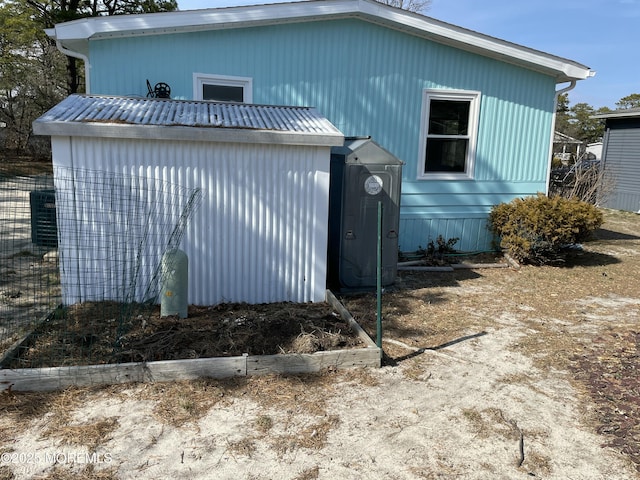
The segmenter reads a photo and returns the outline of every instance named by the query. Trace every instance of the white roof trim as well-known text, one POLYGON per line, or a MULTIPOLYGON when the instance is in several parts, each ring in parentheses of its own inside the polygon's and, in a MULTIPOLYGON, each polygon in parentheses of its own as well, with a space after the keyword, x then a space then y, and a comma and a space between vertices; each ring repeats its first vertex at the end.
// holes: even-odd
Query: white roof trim
POLYGON ((324 20, 332 18, 359 18, 492 58, 515 64, 554 76, 558 83, 589 78, 596 73, 587 67, 576 62, 489 36, 428 17, 385 5, 373 0, 314 0, 301 2, 232 7, 150 14, 86 18, 56 25, 53 29, 47 30, 47 34, 58 41, 63 47, 88 56, 88 40, 121 36, 133 36, 246 27, 250 26, 324 20))
POLYGON ((625 118, 636 117, 640 117, 640 108, 632 108, 628 109, 616 110, 611 112, 593 115, 591 118, 596 119, 625 118))

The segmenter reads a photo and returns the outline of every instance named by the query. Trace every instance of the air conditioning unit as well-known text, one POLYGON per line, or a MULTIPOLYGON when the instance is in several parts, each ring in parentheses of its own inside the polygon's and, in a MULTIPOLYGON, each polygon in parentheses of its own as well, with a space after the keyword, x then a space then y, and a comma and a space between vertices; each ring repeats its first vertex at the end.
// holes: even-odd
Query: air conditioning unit
POLYGON ((57 247, 58 243, 57 232, 55 190, 35 190, 30 192, 31 224, 31 235, 32 243, 38 246, 47 247, 57 247))

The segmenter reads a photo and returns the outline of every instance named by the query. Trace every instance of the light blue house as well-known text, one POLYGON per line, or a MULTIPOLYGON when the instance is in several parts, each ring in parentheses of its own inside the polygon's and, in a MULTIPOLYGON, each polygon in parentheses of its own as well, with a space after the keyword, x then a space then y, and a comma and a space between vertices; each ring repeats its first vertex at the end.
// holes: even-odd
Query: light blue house
POLYGON ((313 106, 347 136, 367 136, 406 163, 403 169, 399 243, 402 251, 410 251, 441 235, 446 239, 460 237, 456 248, 471 250, 488 248, 492 239, 486 228, 486 218, 493 205, 546 190, 552 149, 556 95, 595 73, 579 63, 368 0, 321 0, 303 2, 85 19, 60 24, 48 32, 62 52, 85 60, 88 93, 146 97, 148 79, 152 87, 161 81, 170 87, 172 98, 244 102, 255 104, 313 106))

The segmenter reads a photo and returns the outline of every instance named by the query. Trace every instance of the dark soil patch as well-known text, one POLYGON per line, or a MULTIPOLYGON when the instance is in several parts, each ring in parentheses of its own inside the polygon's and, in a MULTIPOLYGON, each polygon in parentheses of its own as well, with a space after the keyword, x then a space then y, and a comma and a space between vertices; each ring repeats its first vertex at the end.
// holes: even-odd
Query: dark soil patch
POLYGON ((176 316, 160 317, 160 307, 154 307, 151 311, 140 305, 125 305, 114 302, 90 302, 72 306, 54 315, 35 332, 31 340, 8 366, 12 368, 23 368, 132 362, 254 355, 302 353, 360 347, 364 345, 357 335, 331 306, 325 303, 296 304, 292 303, 277 303, 257 305, 237 304, 222 304, 215 306, 190 306, 186 320, 176 316))
POLYGON ((582 355, 574 357, 570 367, 595 404, 594 419, 598 426, 597 431, 606 438, 604 444, 626 454, 634 463, 640 473, 640 425, 637 420, 640 416, 640 366, 638 361, 640 357, 640 333, 634 330, 618 331, 612 329, 594 340, 582 355))

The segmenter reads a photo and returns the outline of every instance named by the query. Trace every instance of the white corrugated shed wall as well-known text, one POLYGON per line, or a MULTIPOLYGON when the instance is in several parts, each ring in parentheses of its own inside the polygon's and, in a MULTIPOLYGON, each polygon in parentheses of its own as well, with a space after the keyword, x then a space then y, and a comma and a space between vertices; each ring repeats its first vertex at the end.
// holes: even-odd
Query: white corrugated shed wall
MULTIPOLYGON (((281 301, 305 302, 325 300, 330 147, 256 144, 244 144, 80 137, 52 137, 54 168, 92 169, 117 173, 145 176, 191 188, 201 188, 203 195, 202 203, 191 218, 180 247, 189 256, 189 300, 191 304, 212 305, 224 302, 263 303, 281 301)), ((64 252, 74 250, 73 257, 89 258, 100 246, 83 243, 82 239, 64 238, 64 227, 60 241, 62 269, 65 270, 64 252)), ((90 299, 91 294, 82 284, 96 284, 95 279, 87 278, 85 282, 74 282, 75 288, 65 291, 65 303, 69 304, 90 299)), ((85 268, 83 275, 94 275, 94 268, 85 268)), ((78 275, 68 263, 67 274, 78 275)), ((110 279, 117 284, 121 279, 110 279)))

